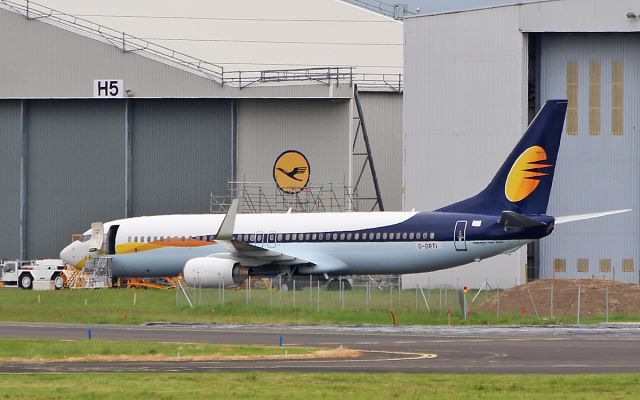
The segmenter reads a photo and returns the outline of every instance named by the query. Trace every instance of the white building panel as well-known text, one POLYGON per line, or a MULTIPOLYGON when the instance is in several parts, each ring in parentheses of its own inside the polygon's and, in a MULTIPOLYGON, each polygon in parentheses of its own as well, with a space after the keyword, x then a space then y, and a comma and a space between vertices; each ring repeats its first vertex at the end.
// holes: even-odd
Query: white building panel
POLYGON ((513 6, 511 7, 520 9, 520 30, 524 32, 635 32, 640 31, 640 18, 630 18, 626 15, 631 12, 637 16, 640 12, 640 3, 636 0, 553 0, 513 6))
MULTIPOLYGON (((404 145, 405 159, 403 175, 404 209, 432 210, 476 194, 487 185, 526 128, 527 114, 527 39, 519 30, 519 11, 517 7, 501 7, 470 12, 434 15, 405 19, 405 42, 404 145)), ((525 253, 521 250, 510 256, 498 257, 467 266, 443 271, 406 277, 404 283, 409 287, 418 282, 436 285, 460 282, 477 288, 487 279, 492 286, 509 287, 523 282, 525 253)))
POLYGON ((225 1, 189 0, 178 2, 147 0, 114 0, 102 2, 79 0, 39 0, 43 5, 77 16, 224 67, 227 71, 296 68, 319 66, 355 66, 358 73, 379 73, 402 74, 402 22, 339 0, 305 0, 303 5, 299 0, 245 0, 225 1))

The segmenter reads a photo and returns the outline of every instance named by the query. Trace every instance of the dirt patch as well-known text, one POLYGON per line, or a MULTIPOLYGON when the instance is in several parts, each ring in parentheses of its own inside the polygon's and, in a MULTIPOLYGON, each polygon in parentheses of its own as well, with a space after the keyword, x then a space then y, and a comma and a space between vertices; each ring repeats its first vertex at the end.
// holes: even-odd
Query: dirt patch
POLYGON ((606 292, 608 287, 608 304, 609 314, 633 314, 640 315, 640 286, 612 281, 600 280, 538 280, 500 292, 498 301, 498 295, 494 295, 474 308, 477 312, 490 313, 496 313, 499 304, 500 313, 511 314, 521 313, 523 306, 525 314, 536 316, 536 311, 541 318, 560 317, 566 315, 576 316, 578 287, 580 287, 580 316, 595 316, 604 315, 606 311, 606 292))
POLYGON ((89 355, 81 357, 66 357, 63 359, 41 358, 8 358, 0 359, 3 362, 97 362, 124 362, 157 361, 236 361, 259 360, 285 360, 326 359, 351 358, 358 358, 363 354, 359 351, 343 348, 336 348, 338 349, 320 350, 306 354, 294 354, 243 356, 208 355, 188 356, 169 356, 162 354, 136 356, 132 355, 89 355))

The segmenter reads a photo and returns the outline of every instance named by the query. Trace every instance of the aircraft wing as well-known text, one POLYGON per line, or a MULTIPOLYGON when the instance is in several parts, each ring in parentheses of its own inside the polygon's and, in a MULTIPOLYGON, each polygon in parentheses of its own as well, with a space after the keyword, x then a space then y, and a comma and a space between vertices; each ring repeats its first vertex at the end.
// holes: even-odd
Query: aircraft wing
POLYGON ((624 209, 620 210, 616 210, 577 215, 565 216, 555 218, 555 225, 560 224, 578 221, 590 219, 627 212, 631 211, 631 209, 624 209))
POLYGON ((229 253, 224 255, 214 254, 213 256, 220 256, 226 258, 232 258, 247 264, 259 265, 269 263, 275 263, 283 265, 307 264, 311 262, 279 252, 253 245, 249 243, 233 239, 234 240, 216 240, 216 242, 225 248, 229 253))
POLYGON ((270 263, 276 263, 282 265, 309 264, 309 261, 254 245, 233 238, 233 232, 238 204, 238 199, 234 199, 215 237, 215 241, 226 249, 230 253, 226 254, 217 254, 213 256, 219 257, 236 259, 246 264, 260 265, 270 263))

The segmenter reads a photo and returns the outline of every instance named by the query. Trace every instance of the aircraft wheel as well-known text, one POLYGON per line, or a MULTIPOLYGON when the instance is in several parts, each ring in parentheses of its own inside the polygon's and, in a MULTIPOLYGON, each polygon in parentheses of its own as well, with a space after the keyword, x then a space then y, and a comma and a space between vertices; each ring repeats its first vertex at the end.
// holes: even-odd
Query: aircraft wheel
POLYGON ((280 291, 287 292, 291 289, 289 289, 288 283, 282 283, 279 288, 280 291))
POLYGON ((64 287, 64 281, 63 277, 59 274, 55 276, 53 280, 55 289, 58 290, 63 289, 64 287))
POLYGON ((340 290, 339 280, 335 279, 330 279, 327 283, 326 287, 327 291, 336 291, 340 290))
POLYGON ((20 276, 20 278, 19 283, 20 281, 20 287, 24 289, 32 289, 33 279, 33 278, 30 274, 26 273, 20 276))

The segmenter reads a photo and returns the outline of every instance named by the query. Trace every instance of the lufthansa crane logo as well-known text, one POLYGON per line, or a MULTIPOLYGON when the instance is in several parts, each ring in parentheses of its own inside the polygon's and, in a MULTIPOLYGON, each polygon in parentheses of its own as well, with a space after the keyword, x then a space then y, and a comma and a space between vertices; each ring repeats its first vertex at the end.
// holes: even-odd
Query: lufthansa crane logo
POLYGON ((552 167, 552 164, 539 163, 548 159, 544 149, 539 146, 533 146, 526 149, 516 160, 513 164, 506 180, 505 189, 505 194, 508 200, 512 202, 518 202, 523 200, 535 191, 540 182, 540 178, 549 175, 541 170, 552 167))
POLYGON ((279 188, 286 193, 295 193, 299 192, 307 186, 310 175, 310 169, 309 162, 303 154, 294 150, 288 150, 279 155, 274 164, 273 171, 274 180, 279 188))

